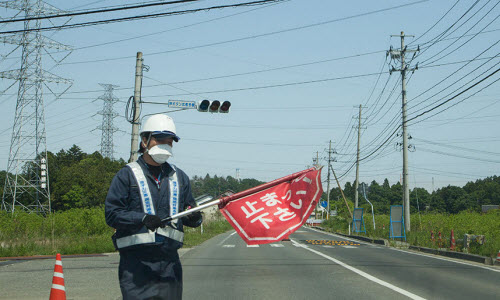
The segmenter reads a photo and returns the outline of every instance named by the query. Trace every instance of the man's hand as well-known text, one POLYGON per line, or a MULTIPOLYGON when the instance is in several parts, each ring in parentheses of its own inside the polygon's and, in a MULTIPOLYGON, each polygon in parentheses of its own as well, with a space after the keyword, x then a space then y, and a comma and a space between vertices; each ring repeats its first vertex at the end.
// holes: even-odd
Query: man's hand
POLYGON ((198 211, 189 215, 182 217, 183 224, 188 226, 191 227, 197 227, 201 224, 203 219, 202 214, 200 211, 198 211))
POLYGON ((154 215, 150 215, 148 214, 143 217, 142 222, 149 230, 153 231, 157 229, 159 227, 161 227, 161 220, 158 216, 154 215))

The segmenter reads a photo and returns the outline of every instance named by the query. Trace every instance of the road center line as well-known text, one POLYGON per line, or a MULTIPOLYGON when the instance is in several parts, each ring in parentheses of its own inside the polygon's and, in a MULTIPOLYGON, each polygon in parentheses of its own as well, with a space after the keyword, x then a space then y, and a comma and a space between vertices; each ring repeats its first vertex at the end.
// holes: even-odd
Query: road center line
POLYGON ((220 242, 219 241, 218 245, 221 245, 228 239, 233 235, 236 234, 236 231, 235 231, 229 235, 220 242))
POLYGON ((308 247, 299 243, 292 239, 291 240, 297 247, 301 247, 323 257, 343 267, 364 277, 369 280, 386 287, 390 289, 408 297, 412 299, 426 299, 407 291, 375 277, 369 274, 351 266, 344 263, 334 258, 315 250, 308 247))

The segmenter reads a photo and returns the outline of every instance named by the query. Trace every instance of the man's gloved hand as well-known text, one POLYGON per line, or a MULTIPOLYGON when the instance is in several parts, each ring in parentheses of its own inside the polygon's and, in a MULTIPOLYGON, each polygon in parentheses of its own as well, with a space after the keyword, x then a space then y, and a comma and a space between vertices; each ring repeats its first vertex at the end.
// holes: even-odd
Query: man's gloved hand
POLYGON ((153 231, 155 230, 162 225, 160 217, 159 217, 155 215, 150 215, 148 214, 143 217, 142 222, 149 230, 153 231))
POLYGON ((202 214, 200 211, 198 211, 189 215, 182 217, 183 224, 191 227, 195 227, 199 226, 202 222, 203 219, 202 214))

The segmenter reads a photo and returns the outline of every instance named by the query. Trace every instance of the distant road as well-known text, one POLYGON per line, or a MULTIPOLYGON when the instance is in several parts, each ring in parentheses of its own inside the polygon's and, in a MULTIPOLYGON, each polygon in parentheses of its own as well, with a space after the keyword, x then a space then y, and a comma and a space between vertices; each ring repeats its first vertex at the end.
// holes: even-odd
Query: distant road
POLYGON ((234 231, 219 236, 190 251, 183 256, 184 274, 184 299, 380 299, 500 299, 500 268, 470 263, 457 262, 438 257, 399 250, 383 246, 362 243, 303 227, 290 237, 292 241, 248 247, 234 231))
MULTIPOLYGON (((181 249, 184 277, 184 299, 192 300, 209 299, 362 299, 500 299, 500 268, 454 260, 354 241, 308 228, 303 227, 291 236, 291 241, 248 247, 234 231, 218 236, 188 251, 181 249)), ((63 266, 68 299, 121 299, 117 275, 119 256, 114 253, 100 257, 63 258, 63 266)), ((55 260, 45 259, 17 262, 0 262, 0 299, 48 299, 55 260)))

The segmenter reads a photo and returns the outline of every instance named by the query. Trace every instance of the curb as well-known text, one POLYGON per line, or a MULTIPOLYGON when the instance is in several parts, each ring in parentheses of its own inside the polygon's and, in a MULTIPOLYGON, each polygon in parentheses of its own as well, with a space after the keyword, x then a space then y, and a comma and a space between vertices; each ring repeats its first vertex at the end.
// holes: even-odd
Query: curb
POLYGON ((466 260, 484 264, 489 265, 493 265, 493 261, 491 257, 487 257, 478 255, 451 251, 436 249, 409 245, 409 249, 431 254, 449 257, 452 258, 466 260))
MULTIPOLYGON (((410 245, 409 249, 421 252, 453 258, 471 261, 488 265, 495 265, 500 263, 496 263, 493 258, 478 255, 459 252, 449 251, 436 249, 410 245)), ((366 237, 350 235, 342 234, 343 233, 332 232, 334 234, 359 240, 371 243, 383 245, 390 247, 388 240, 382 239, 374 239, 366 237)), ((312 226, 312 228, 327 232, 324 228, 316 226, 312 226)))

